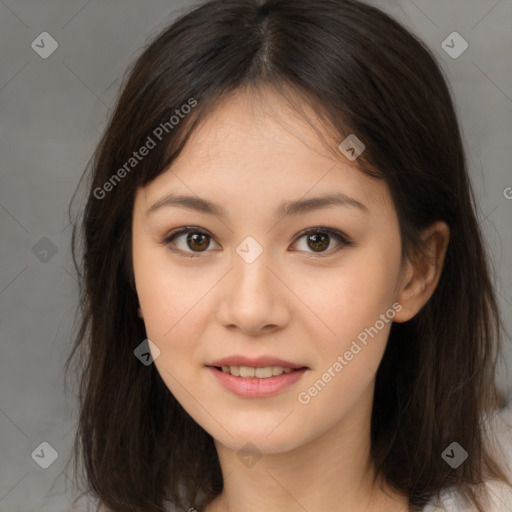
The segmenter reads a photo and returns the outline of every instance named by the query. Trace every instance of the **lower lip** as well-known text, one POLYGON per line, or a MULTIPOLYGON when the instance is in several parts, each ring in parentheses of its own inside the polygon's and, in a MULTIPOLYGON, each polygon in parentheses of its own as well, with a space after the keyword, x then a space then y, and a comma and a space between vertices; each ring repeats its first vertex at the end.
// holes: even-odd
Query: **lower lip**
POLYGON ((221 384, 229 391, 239 396, 247 398, 261 398, 274 395, 289 387, 301 378, 307 370, 306 368, 299 369, 288 373, 284 373, 280 375, 266 378, 237 377, 219 370, 214 367, 208 367, 220 384, 221 384))

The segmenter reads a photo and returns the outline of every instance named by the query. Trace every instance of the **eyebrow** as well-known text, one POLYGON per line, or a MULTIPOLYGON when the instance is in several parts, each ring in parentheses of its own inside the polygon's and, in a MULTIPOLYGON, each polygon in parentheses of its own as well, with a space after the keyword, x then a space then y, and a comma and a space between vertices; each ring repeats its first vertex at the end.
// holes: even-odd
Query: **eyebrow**
MULTIPOLYGON (((333 206, 343 206, 356 208, 369 215, 369 208, 359 201, 340 192, 321 195, 316 197, 282 202, 277 208, 275 213, 277 217, 282 217, 302 214, 310 211, 333 206)), ((226 210, 221 206, 212 202, 197 196, 179 195, 171 193, 162 198, 155 203, 146 211, 146 215, 153 213, 165 207, 182 207, 203 213, 225 218, 228 217, 226 210)))

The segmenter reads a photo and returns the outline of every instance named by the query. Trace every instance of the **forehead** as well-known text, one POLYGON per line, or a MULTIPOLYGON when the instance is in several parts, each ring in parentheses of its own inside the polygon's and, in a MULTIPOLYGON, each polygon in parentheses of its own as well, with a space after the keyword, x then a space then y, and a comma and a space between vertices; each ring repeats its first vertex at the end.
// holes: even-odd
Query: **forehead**
POLYGON ((221 198, 221 202, 253 204, 283 203, 283 197, 288 200, 328 193, 342 193, 371 207, 393 208, 385 182, 368 176, 342 154, 333 153, 332 148, 337 149, 336 135, 319 125, 311 108, 306 105, 300 105, 308 115, 306 119, 290 106, 281 95, 270 89, 264 89, 255 94, 251 92, 235 92, 218 105, 192 134, 184 149, 170 167, 145 187, 143 197, 147 209, 170 191, 205 198, 221 198))

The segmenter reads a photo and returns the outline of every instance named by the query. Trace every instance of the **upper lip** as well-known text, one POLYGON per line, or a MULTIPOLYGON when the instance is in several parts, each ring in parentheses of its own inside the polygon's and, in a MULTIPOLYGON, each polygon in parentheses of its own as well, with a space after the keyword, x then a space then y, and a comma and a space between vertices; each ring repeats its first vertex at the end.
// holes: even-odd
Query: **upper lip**
POLYGON ((294 369, 305 368, 305 366, 291 362, 272 356, 263 356, 252 358, 240 355, 235 355, 227 357, 215 361, 206 365, 214 367, 231 366, 245 366, 257 368, 272 366, 278 366, 284 368, 290 368, 294 369))

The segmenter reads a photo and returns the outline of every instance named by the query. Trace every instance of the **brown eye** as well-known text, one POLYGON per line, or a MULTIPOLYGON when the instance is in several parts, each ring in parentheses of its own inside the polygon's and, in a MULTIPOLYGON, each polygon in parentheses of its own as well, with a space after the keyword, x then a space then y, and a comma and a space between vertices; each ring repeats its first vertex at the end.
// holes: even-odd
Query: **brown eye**
POLYGON ((320 256, 326 256, 338 251, 346 247, 352 246, 353 244, 346 236, 336 230, 329 228, 316 227, 318 228, 310 228, 304 231, 299 235, 296 243, 295 244, 300 246, 300 242, 305 238, 305 245, 303 242, 303 246, 298 249, 304 252, 315 253, 320 256), (335 241, 334 248, 327 250, 333 241, 335 241))
POLYGON ((201 255, 197 253, 206 252, 210 252, 206 250, 210 247, 212 238, 209 234, 198 228, 192 227, 184 227, 170 233, 161 243, 169 248, 173 252, 179 253, 186 257, 196 257, 201 255))
MULTIPOLYGON (((213 240, 212 236, 200 228, 189 226, 178 229, 171 233, 161 242, 163 246, 168 246, 171 251, 187 257, 199 257, 201 253, 209 253, 210 244, 213 240)), ((294 245, 300 245, 298 242, 305 238, 305 248, 298 249, 302 252, 313 253, 319 256, 327 256, 353 244, 347 237, 337 230, 330 228, 316 227, 318 228, 310 228, 302 232, 298 237, 294 245), (334 247, 329 249, 333 241, 335 242, 334 247)))
POLYGON ((314 233, 316 234, 311 234, 307 236, 307 240, 308 246, 316 252, 325 250, 329 245, 329 236, 324 233, 314 233))
POLYGON ((192 232, 188 234, 186 242, 189 248, 195 251, 203 251, 207 249, 209 244, 209 236, 202 233, 198 233, 192 232))

